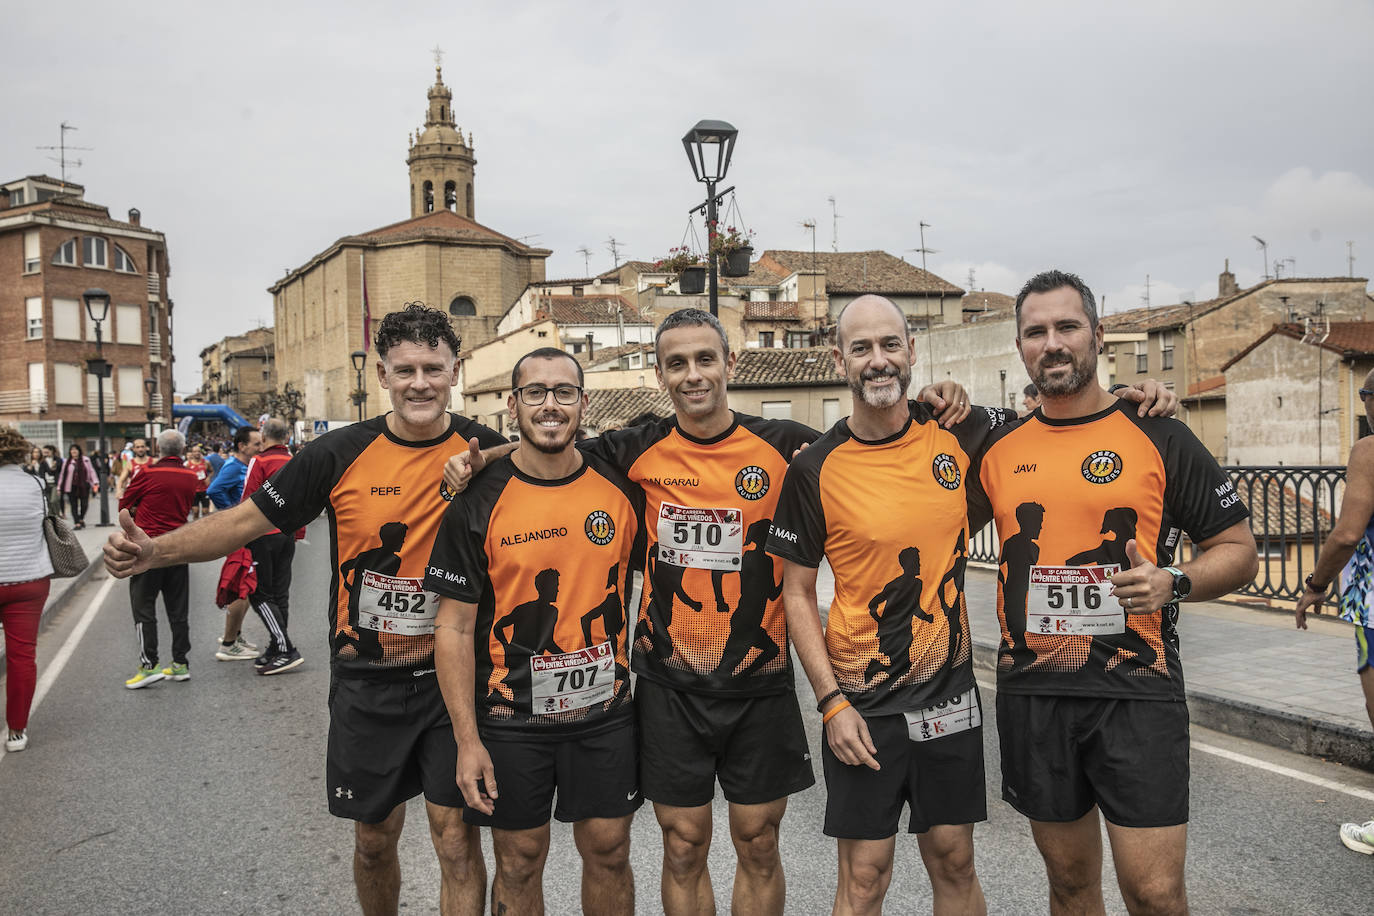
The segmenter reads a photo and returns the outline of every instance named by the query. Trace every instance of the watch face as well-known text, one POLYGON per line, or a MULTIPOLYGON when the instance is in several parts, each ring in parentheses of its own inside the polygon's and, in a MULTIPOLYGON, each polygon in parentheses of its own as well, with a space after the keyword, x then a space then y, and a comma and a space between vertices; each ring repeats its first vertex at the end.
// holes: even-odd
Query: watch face
POLYGON ((1175 576, 1174 583, 1174 595, 1180 599, 1188 597, 1191 591, 1192 585, 1190 577, 1185 574, 1180 572, 1175 576))

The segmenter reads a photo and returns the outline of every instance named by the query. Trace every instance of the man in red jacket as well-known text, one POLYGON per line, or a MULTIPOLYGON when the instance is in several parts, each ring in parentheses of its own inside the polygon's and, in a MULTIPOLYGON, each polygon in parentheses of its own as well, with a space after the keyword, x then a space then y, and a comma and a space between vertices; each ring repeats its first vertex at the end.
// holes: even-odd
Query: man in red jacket
MULTIPOLYGON (((249 601, 269 632, 269 643, 264 652, 252 662, 259 675, 273 675, 298 667, 304 660, 290 640, 287 630, 290 588, 296 540, 304 536, 304 529, 292 534, 274 530, 251 541, 246 545, 252 555, 258 583, 257 590, 250 595, 249 601)), ((250 462, 242 493, 242 500, 247 500, 292 457, 287 447, 291 428, 279 418, 269 418, 262 426, 262 449, 250 462)))
MULTIPOLYGON (((129 689, 142 688, 165 678, 178 681, 189 681, 188 655, 190 647, 188 616, 189 598, 189 568, 187 564, 179 564, 136 574, 130 578, 130 597, 133 616, 141 647, 140 665, 134 676, 124 682, 129 689), (172 635, 172 665, 159 669, 156 600, 159 592, 162 596, 172 635)), ((119 509, 129 509, 141 528, 157 536, 185 525, 199 485, 196 473, 183 465, 185 438, 175 430, 166 430, 157 439, 158 461, 149 460, 138 473, 130 478, 119 502, 119 509)))

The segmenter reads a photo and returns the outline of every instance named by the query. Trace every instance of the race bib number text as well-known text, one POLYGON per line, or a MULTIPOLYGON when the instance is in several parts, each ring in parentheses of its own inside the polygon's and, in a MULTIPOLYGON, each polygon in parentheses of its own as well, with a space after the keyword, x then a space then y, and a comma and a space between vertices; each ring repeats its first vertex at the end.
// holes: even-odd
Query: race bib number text
POLYGON ((904 713, 910 740, 920 742, 933 740, 979 727, 981 723, 981 712, 976 691, 972 688, 965 693, 936 705, 911 713, 904 713))
POLYGON ((662 503, 657 528, 660 561, 681 567, 738 571, 743 547, 743 522, 741 510, 732 508, 695 508, 662 503))
POLYGON ((1027 632, 1045 635, 1092 635, 1118 634, 1125 632, 1125 615, 1115 600, 1110 600, 1111 577, 1121 570, 1118 565, 1077 567, 1035 566, 1031 568, 1027 607, 1027 632))
POLYGON ((369 571, 363 571, 359 597, 359 627, 376 631, 409 636, 431 634, 439 602, 438 594, 423 591, 420 578, 406 577, 392 577, 369 571))
POLYGON ((558 655, 535 656, 530 659, 531 675, 531 710, 538 715, 572 711, 605 702, 613 696, 615 676, 614 669, 614 653, 610 641, 583 649, 558 655))

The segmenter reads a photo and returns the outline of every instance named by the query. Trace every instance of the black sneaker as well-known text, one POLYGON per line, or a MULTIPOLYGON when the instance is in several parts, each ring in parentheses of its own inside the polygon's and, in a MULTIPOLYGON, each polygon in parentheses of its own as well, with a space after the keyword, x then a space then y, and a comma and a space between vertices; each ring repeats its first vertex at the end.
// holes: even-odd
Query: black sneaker
POLYGON ((280 653, 276 650, 269 648, 253 659, 252 664, 255 669, 259 669, 263 667, 273 660, 280 653))
POLYGON ((303 663, 303 659, 298 650, 292 649, 291 651, 275 654, 263 665, 256 668, 258 675, 274 675, 290 670, 299 666, 303 663))

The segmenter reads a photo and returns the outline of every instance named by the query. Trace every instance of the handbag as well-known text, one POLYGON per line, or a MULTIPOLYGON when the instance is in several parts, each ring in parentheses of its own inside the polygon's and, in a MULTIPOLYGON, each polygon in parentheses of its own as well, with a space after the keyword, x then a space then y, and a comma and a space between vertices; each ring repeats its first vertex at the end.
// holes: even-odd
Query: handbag
MULTIPOLYGON (((63 518, 46 513, 42 524, 44 536, 54 571, 53 576, 57 578, 74 577, 84 572, 89 565, 89 561, 82 546, 70 527, 63 518)), ((46 510, 47 504, 46 498, 44 504, 46 510)))

